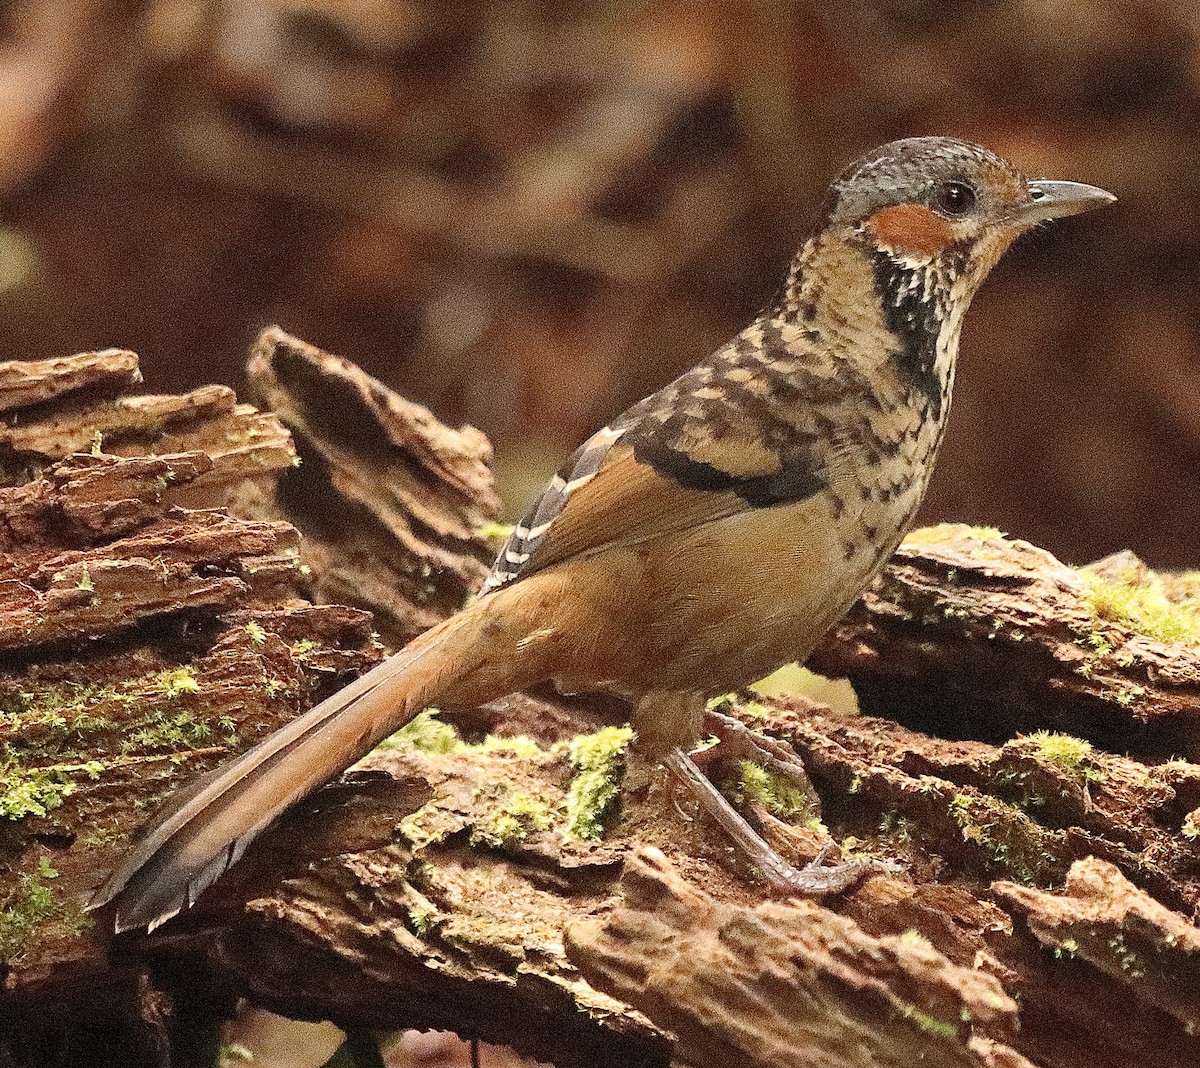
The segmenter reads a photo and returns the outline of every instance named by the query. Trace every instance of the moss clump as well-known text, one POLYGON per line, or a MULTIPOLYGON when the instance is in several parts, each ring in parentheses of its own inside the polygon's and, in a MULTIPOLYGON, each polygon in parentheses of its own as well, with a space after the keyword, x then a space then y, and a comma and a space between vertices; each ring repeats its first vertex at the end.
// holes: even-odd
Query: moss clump
POLYGON ((53 765, 46 767, 23 767, 18 763, 12 750, 8 749, 4 764, 0 769, 0 817, 16 820, 30 815, 43 816, 62 805, 64 799, 76 791, 78 776, 83 775, 95 781, 104 767, 99 761, 53 765))
POLYGON ((574 837, 597 840, 603 836, 604 822, 618 797, 625 770, 624 758, 634 734, 630 727, 606 727, 592 734, 579 736, 571 741, 569 751, 571 763, 578 771, 569 788, 567 798, 567 832, 574 837))
POLYGON ((252 620, 245 625, 245 631, 255 646, 261 646, 266 643, 267 633, 261 624, 252 620))
POLYGON ((185 665, 157 673, 153 678, 156 684, 168 698, 177 698, 183 695, 199 693, 202 688, 191 666, 185 665))
POLYGON ((731 791, 731 801, 740 806, 750 803, 759 803, 773 814, 784 819, 801 819, 806 825, 820 826, 820 821, 812 811, 811 801, 803 786, 790 777, 767 769, 749 760, 740 760, 738 764, 738 778, 731 791))
POLYGON ((0 727, 15 733, 37 732, 41 736, 61 737, 74 733, 82 734, 113 728, 112 720, 91 713, 90 708, 103 701, 131 699, 110 688, 92 684, 64 683, 36 690, 23 690, 11 697, 0 708, 0 727))
POLYGON ((435 927, 436 913, 432 907, 409 906, 408 915, 412 930, 419 937, 427 939, 435 927))
POLYGON ((500 805, 491 811, 483 822, 475 826, 470 836, 470 844, 497 847, 514 844, 524 840, 530 831, 546 830, 553 823, 553 812, 547 804, 527 794, 514 792, 500 805))
POLYGON ((132 731, 122 744, 122 752, 151 751, 165 751, 178 752, 201 747, 212 741, 214 732, 212 724, 196 717, 194 712, 185 711, 172 715, 157 715, 145 721, 143 725, 132 731))
POLYGON ((16 737, 15 744, 45 752, 58 744, 83 735, 117 730, 124 735, 123 752, 143 746, 154 749, 174 747, 207 741, 212 729, 197 722, 194 714, 187 711, 170 715, 158 709, 132 723, 97 713, 101 709, 133 705, 174 703, 201 692, 201 685, 192 666, 184 665, 108 685, 61 682, 33 686, 5 699, 0 708, 0 728, 8 728, 16 737))
POLYGON ((0 904, 0 961, 8 961, 22 950, 33 932, 61 910, 47 882, 58 877, 58 871, 52 866, 47 858, 42 856, 34 871, 19 876, 15 887, 0 904))
POLYGON ((911 1022, 921 1031, 931 1036, 939 1038, 955 1038, 959 1032, 959 1028, 956 1023, 938 1018, 910 1003, 902 1002, 897 1005, 897 1012, 905 1019, 911 1022))
POLYGON ((1200 645, 1200 603, 1190 600, 1175 601, 1170 598, 1162 578, 1152 573, 1143 574, 1132 568, 1118 579, 1083 572, 1086 583, 1084 598, 1089 609, 1097 620, 1113 622, 1158 641, 1200 645))
POLYGON ((385 750, 394 749, 443 754, 453 752, 459 744, 459 737, 453 727, 438 718, 439 710, 435 708, 429 708, 424 710, 403 727, 382 741, 377 748, 385 750))
POLYGON ((1064 958, 1071 959, 1079 952, 1080 947, 1078 941, 1073 938, 1066 938, 1061 941, 1055 946, 1053 951, 1055 957, 1060 959, 1064 958))
POLYGON ((1069 775, 1076 777, 1081 776, 1089 782, 1101 782, 1105 777, 1103 770, 1092 765, 1092 745, 1088 741, 1069 735, 1048 731, 1038 731, 1028 735, 1023 739, 1024 743, 1032 746, 1036 755, 1069 775))
MULTIPOLYGON (((728 715, 733 713, 735 707, 740 717, 754 719, 765 719, 772 711, 765 705, 755 700, 741 698, 735 693, 728 693, 710 699, 706 706, 709 711, 728 715)), ((765 692, 763 696, 772 696, 765 692)))
POLYGON ((1012 879, 1023 884, 1035 884, 1041 880, 1055 858, 1043 848, 1042 830, 1019 809, 989 796, 963 792, 955 795, 950 802, 949 811, 964 840, 982 851, 993 864, 1007 872, 1012 879))
POLYGON ((536 741, 526 736, 504 736, 488 735, 483 741, 476 743, 460 743, 459 748, 462 752, 477 753, 505 754, 524 759, 532 759, 542 754, 544 750, 536 741))

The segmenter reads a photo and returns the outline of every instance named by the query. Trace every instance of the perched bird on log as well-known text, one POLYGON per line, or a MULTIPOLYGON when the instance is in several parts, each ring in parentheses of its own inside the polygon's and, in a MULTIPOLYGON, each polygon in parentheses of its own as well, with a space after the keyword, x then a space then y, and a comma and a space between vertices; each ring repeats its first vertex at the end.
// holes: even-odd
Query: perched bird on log
POLYGON ((698 770, 687 751, 701 733, 707 698, 754 682, 784 663, 803 659, 882 567, 911 524, 928 484, 947 421, 963 314, 986 275, 1018 235, 1045 220, 1083 212, 1116 199, 1101 189, 1071 181, 1030 180, 984 147, 946 138, 913 138, 887 144, 850 165, 834 182, 815 229, 797 253, 779 294, 747 328, 705 360, 595 433, 566 461, 510 535, 478 599, 352 684, 181 793, 137 841, 92 902, 95 908, 114 901, 116 929, 158 925, 192 903, 282 811, 343 771, 423 709, 473 706, 549 680, 564 692, 604 691, 628 700, 640 750, 674 770, 742 847, 777 892, 818 894, 844 887, 868 869, 858 864, 790 866, 767 845, 698 770))

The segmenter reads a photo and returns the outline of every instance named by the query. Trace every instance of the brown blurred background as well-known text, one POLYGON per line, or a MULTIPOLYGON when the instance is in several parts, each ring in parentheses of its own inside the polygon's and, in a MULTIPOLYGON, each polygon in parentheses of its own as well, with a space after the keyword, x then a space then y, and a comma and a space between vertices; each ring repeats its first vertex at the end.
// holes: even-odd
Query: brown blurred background
POLYGON ((585 433, 722 342, 769 296, 832 175, 853 155, 895 136, 938 132, 981 140, 1034 173, 1095 182, 1120 194, 1120 206, 1028 237, 1006 260, 968 318, 954 419, 924 517, 991 522, 1079 562, 1128 545, 1157 565, 1200 565, 1200 289, 1200 7, 1189 0, 695 0, 691 2, 398 0, 12 0, 0 9, 0 358, 42 357, 113 344, 137 349, 151 390, 239 380, 248 342, 271 321, 356 361, 449 420, 474 422, 496 441, 502 486, 515 509, 585 433))

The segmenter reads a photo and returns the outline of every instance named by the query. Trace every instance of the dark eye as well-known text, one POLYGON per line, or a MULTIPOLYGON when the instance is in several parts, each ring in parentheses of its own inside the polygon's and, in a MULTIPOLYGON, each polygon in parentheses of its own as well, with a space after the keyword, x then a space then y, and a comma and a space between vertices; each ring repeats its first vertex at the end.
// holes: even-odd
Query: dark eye
POLYGON ((976 205, 977 197, 973 188, 966 183, 955 181, 949 181, 942 184, 937 190, 936 199, 937 207, 946 214, 952 216, 963 216, 972 210, 976 205))

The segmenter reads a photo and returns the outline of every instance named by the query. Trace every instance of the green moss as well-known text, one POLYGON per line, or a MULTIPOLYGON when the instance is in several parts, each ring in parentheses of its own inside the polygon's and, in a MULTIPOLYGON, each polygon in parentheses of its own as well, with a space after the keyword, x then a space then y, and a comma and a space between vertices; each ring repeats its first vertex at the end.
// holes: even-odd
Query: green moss
POLYGON ((395 749, 434 753, 449 753, 454 751, 459 744, 458 734, 452 726, 437 718, 440 711, 434 707, 424 710, 403 727, 381 742, 377 748, 385 750, 395 749))
POLYGON ((255 645, 260 646, 264 645, 266 641, 267 633, 260 623, 252 620, 245 625, 245 631, 255 645))
POLYGON ((43 816, 61 806, 65 798, 77 790, 80 775, 95 780, 104 768, 99 761, 38 767, 22 766, 15 758, 12 749, 8 747, 4 764, 0 771, 0 817, 16 820, 30 815, 43 816))
POLYGON ((1169 598, 1165 584, 1159 576, 1152 574, 1144 576, 1133 568, 1119 580, 1083 572, 1086 583, 1084 602, 1097 620, 1117 623, 1129 629, 1159 641, 1200 645, 1200 604, 1190 599, 1175 602, 1169 598))
MULTIPOLYGON (((732 714, 736 708, 737 715, 743 718, 760 719, 766 718, 771 712, 770 708, 760 702, 750 699, 740 698, 736 693, 729 693, 710 699, 706 706, 709 711, 726 714, 732 714)), ((754 688, 757 692, 762 692, 765 697, 772 695, 757 689, 775 676, 768 676, 768 679, 756 684, 754 688)))
POLYGON ((902 1017, 910 1021, 921 1031, 932 1036, 940 1038, 953 1038, 958 1035, 959 1027, 957 1023, 940 1019, 910 1003, 902 1002, 897 1005, 897 1010, 902 1017))
POLYGON ((153 678, 156 684, 168 698, 176 698, 186 694, 200 693, 201 687, 192 667, 188 665, 185 665, 157 673, 153 678))
POLYGON ((428 938, 429 934, 433 931, 437 912, 431 908, 411 906, 408 909, 408 916, 413 932, 422 938, 428 938))
POLYGON ((1113 651, 1113 647, 1106 637, 1101 632, 1091 632, 1080 639, 1081 643, 1101 657, 1108 655, 1113 651))
POLYGON ((963 792, 955 795, 950 801, 949 810, 964 840, 983 852, 992 863, 1007 872, 1013 880, 1026 884, 1034 884, 1042 879, 1048 866, 1055 859, 1044 850, 1037 825, 1018 809, 989 796, 963 792))
POLYGON ((575 837, 598 840, 603 834, 605 820, 618 798, 625 767, 624 757, 634 734, 630 727, 606 727, 592 734, 579 736, 571 741, 569 751, 571 763, 578 771, 569 788, 567 799, 567 832, 575 837))
POLYGON ((757 802, 779 817, 786 819, 800 818, 807 823, 819 825, 819 821, 812 811, 810 798, 804 788, 793 779, 779 773, 771 771, 749 760, 740 760, 738 764, 738 780, 734 788, 731 800, 740 805, 750 802, 757 802))
POLYGON ((459 743, 458 750, 468 753, 483 753, 506 754, 523 759, 531 759, 541 755, 544 751, 536 741, 526 736, 504 736, 488 735, 483 741, 476 743, 459 743))
POLYGON ((1073 938, 1066 938, 1059 942, 1054 948, 1054 956, 1057 958, 1064 958, 1071 959, 1077 954, 1080 948, 1078 941, 1073 938))
POLYGON ((43 924, 54 917, 61 909, 48 882, 58 877, 58 872, 43 855, 34 871, 19 876, 15 886, 0 904, 0 961, 9 961, 27 945, 31 935, 43 924))
POLYGON ((1135 980, 1145 977, 1145 969, 1136 952, 1129 948, 1122 933, 1117 933, 1108 942, 1109 949, 1114 953, 1116 961, 1122 970, 1135 980))
POLYGON ((178 752, 203 747, 213 740, 214 732, 212 724, 208 721, 198 718, 194 712, 189 710, 170 715, 163 715, 160 711, 145 719, 130 732, 122 744, 122 752, 151 751, 167 751, 178 752))
POLYGON ((471 844, 498 847, 514 844, 525 839, 530 831, 546 830, 553 823, 553 812, 547 804, 527 794, 514 792, 488 814, 487 818, 473 828, 470 837, 471 844))
POLYGON ((291 693, 289 686, 286 682, 273 678, 266 678, 264 687, 266 695, 270 699, 274 699, 291 693))
POLYGON ((1037 756, 1071 775, 1081 775, 1089 781, 1102 781, 1105 777, 1103 770, 1092 766, 1092 746, 1088 741, 1073 736, 1047 731, 1038 731, 1027 735, 1022 741, 1033 746, 1037 756))
POLYGON ((907 844, 913 840, 913 831, 915 824, 911 819, 893 812, 885 812, 881 817, 879 825, 880 833, 890 837, 900 844, 907 844))
POLYGON ((906 944, 921 947, 926 949, 930 949, 934 948, 932 943, 928 938, 915 928, 908 928, 898 936, 900 940, 906 944))
POLYGON ((89 706, 117 695, 102 687, 69 684, 50 691, 36 692, 22 691, 0 709, 0 727, 16 735, 29 732, 49 736, 50 742, 61 740, 72 734, 85 734, 114 728, 112 719, 93 715, 89 710, 89 706))
POLYGON ((1115 694, 1113 698, 1117 703, 1123 707, 1132 707, 1146 695, 1146 689, 1144 686, 1136 685, 1127 685, 1118 690, 1115 694))

